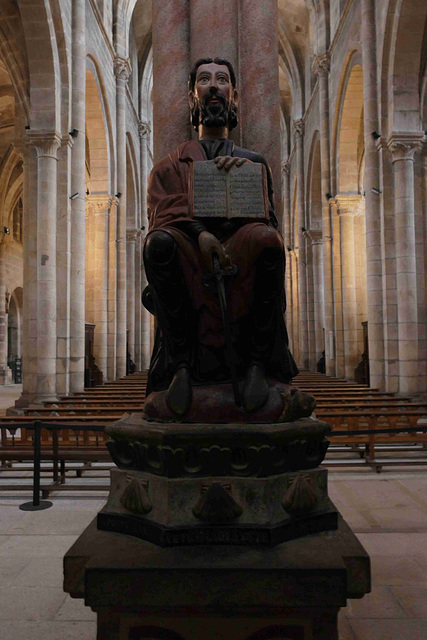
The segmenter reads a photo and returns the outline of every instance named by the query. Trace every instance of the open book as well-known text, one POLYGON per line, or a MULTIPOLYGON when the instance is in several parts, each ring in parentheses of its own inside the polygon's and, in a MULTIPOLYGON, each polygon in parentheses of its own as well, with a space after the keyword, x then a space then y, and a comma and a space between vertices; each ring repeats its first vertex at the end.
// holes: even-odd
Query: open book
POLYGON ((190 217, 199 218, 211 217, 224 218, 264 219, 269 217, 266 170, 263 164, 246 162, 240 167, 233 167, 228 173, 223 169, 219 170, 213 160, 192 163, 190 172, 189 199, 190 217))

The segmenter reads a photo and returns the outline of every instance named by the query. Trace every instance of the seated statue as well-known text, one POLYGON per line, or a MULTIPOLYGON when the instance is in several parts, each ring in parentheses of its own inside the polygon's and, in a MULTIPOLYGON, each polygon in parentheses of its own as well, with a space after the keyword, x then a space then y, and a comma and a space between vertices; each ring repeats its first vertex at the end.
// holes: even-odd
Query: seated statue
POLYGON ((270 392, 269 379, 288 384, 299 371, 288 348, 288 338, 283 316, 285 309, 284 278, 285 257, 283 242, 274 211, 271 172, 262 154, 236 146, 227 136, 237 123, 237 95, 235 74, 231 62, 218 58, 205 58, 196 62, 189 75, 189 98, 192 124, 198 133, 198 141, 185 142, 155 165, 150 176, 148 190, 148 207, 149 229, 144 247, 144 264, 149 285, 143 295, 143 303, 157 318, 156 338, 148 376, 147 396, 153 392, 166 391, 166 403, 173 417, 182 420, 190 409, 196 387, 230 383, 233 369, 238 382, 243 408, 248 415, 258 411, 267 402, 270 392), (208 160, 214 161, 219 172, 237 171, 247 162, 263 164, 266 168, 269 216, 258 220, 206 218, 195 218, 190 215, 188 186, 191 164, 208 160), (213 256, 218 258, 221 273, 224 277, 231 347, 227 344, 223 313, 216 292, 206 284, 214 269, 213 256))

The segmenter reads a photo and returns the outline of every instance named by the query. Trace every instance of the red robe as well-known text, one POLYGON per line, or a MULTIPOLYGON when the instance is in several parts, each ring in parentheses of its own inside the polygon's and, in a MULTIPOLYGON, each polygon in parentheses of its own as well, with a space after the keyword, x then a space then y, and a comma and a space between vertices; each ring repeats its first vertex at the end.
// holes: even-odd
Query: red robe
MULTIPOLYGON (((197 141, 184 142, 173 152, 156 164, 151 173, 148 188, 148 208, 149 232, 160 229, 172 235, 180 247, 180 258, 187 286, 194 308, 200 315, 198 341, 204 345, 220 349, 224 344, 221 313, 216 297, 207 291, 202 282, 203 274, 207 272, 197 242, 177 227, 176 223, 190 220, 188 188, 191 163, 206 160, 203 149, 197 141)), ((264 220, 244 224, 223 243, 232 263, 238 266, 238 274, 228 290, 228 301, 232 325, 248 314, 250 310, 255 272, 255 261, 265 247, 280 247, 283 251, 283 242, 279 233, 264 220)))

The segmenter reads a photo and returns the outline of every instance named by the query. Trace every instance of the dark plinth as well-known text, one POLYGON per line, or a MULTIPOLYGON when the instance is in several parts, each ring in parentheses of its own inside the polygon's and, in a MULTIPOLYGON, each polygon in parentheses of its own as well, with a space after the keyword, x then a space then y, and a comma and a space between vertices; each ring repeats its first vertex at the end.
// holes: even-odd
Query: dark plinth
POLYGON ((84 532, 67 553, 64 560, 64 590, 76 598, 82 598, 98 615, 98 640, 117 640, 161 637, 191 640, 216 640, 220 638, 243 640, 276 636, 262 634, 266 628, 277 631, 277 636, 296 640, 337 640, 337 615, 339 608, 345 606, 348 598, 360 598, 370 590, 370 564, 366 552, 341 517, 338 530, 290 541, 272 549, 229 546, 203 546, 163 548, 133 537, 97 530, 95 520, 84 532), (169 631, 169 635, 161 635, 161 629, 169 631))

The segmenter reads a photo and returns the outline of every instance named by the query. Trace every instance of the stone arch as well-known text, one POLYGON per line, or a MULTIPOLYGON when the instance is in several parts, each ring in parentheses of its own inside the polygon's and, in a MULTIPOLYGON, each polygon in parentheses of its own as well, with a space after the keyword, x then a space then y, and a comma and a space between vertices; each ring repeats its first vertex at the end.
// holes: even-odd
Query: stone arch
POLYGON ((422 78, 422 56, 427 18, 427 11, 424 3, 411 0, 401 0, 400 9, 396 17, 393 30, 395 34, 391 52, 391 66, 392 72, 389 76, 389 80, 392 84, 390 93, 393 103, 389 109, 389 117, 394 119, 390 122, 389 131, 417 131, 421 130, 420 111, 420 82, 422 78))
POLYGON ((58 47, 58 35, 55 27, 61 12, 56 2, 49 2, 49 0, 18 0, 26 44, 30 81, 30 126, 33 131, 41 130, 46 131, 61 131, 61 99, 62 95, 61 80, 61 71, 64 67, 60 62, 58 47))
POLYGON ((127 184, 126 203, 127 229, 133 229, 140 228, 140 212, 139 201, 138 178, 138 164, 136 159, 135 146, 133 142, 131 134, 128 131, 126 138, 126 162, 127 166, 126 171, 127 184))
POLYGON ((113 176, 112 161, 112 141, 110 119, 98 66, 93 58, 88 58, 86 74, 86 138, 88 146, 87 155, 90 165, 90 193, 112 193, 113 176))
POLYGON ((22 30, 22 25, 20 25, 20 39, 17 33, 12 33, 6 20, 0 30, 0 58, 9 75, 10 79, 15 95, 17 104, 19 105, 23 118, 24 124, 28 126, 30 119, 30 107, 29 74, 28 65, 25 56, 25 42, 22 30))
POLYGON ((22 319, 23 297, 23 291, 22 287, 17 287, 12 293, 9 301, 8 324, 8 349, 7 358, 8 366, 13 370, 14 358, 22 358, 22 319))
MULTIPOLYGON (((349 81, 353 68, 361 63, 361 57, 357 50, 352 49, 347 55, 340 80, 337 94, 336 105, 331 136, 331 156, 334 160, 331 164, 331 183, 332 193, 337 193, 338 189, 339 173, 338 169, 339 165, 339 148, 341 127, 343 108, 349 81)), ((362 107, 363 105, 363 75, 362 77, 362 107)))
POLYGON ((337 189, 338 193, 358 193, 360 164, 364 149, 363 132, 363 71, 361 65, 355 64, 351 69, 346 84, 339 116, 338 146, 337 189))

